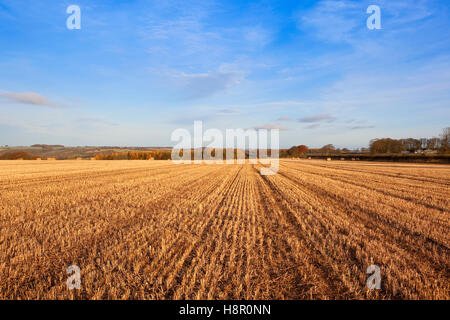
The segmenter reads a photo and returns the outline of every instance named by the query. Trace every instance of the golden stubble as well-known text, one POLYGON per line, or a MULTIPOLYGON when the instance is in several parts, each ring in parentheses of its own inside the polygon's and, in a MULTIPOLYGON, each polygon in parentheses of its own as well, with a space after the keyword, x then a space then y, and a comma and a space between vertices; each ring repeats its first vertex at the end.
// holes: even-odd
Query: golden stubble
POLYGON ((281 160, 279 174, 261 177, 258 165, 176 165, 169 161, 0 161, 0 299, 450 299, 450 218, 449 214, 450 166, 428 165, 302 160, 281 160), (68 290, 66 268, 74 263, 81 268, 81 290, 68 290), (373 264, 381 267, 381 290, 368 290, 366 268, 373 264))

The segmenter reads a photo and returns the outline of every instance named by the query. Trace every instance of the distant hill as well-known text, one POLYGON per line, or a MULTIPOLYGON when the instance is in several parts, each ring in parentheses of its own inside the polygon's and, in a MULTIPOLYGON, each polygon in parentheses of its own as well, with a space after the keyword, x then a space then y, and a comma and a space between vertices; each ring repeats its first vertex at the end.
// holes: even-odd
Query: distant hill
POLYGON ((96 156, 96 155, 123 152, 150 151, 158 151, 171 150, 171 147, 125 147, 103 146, 90 146, 68 147, 61 145, 35 144, 29 147, 25 146, 15 146, 17 147, 9 146, 0 148, 0 157, 6 153, 17 152, 24 152, 37 157, 44 158, 54 158, 62 160, 67 159, 85 158, 89 159, 96 156))
POLYGON ((64 148, 64 145, 55 145, 39 144, 33 144, 35 145, 31 145, 31 147, 35 147, 48 148, 64 148))

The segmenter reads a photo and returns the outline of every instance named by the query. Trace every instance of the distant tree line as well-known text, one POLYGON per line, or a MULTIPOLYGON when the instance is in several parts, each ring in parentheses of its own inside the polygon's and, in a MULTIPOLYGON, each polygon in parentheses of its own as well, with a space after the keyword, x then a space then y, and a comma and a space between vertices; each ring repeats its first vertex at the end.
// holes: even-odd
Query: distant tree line
POLYGON ((298 146, 294 146, 289 149, 284 149, 280 150, 279 154, 280 158, 301 158, 306 157, 306 155, 309 150, 309 148, 305 145, 300 145, 298 146))
POLYGON ((445 153, 450 152, 450 127, 446 127, 443 131, 440 137, 413 139, 415 138, 397 139, 386 138, 378 139, 374 139, 370 141, 369 149, 371 154, 390 153, 411 153, 424 152, 445 153))
POLYGON ((337 148, 332 144, 328 144, 320 148, 315 149, 311 149, 310 148, 306 155, 320 155, 324 156, 333 155, 356 154, 357 153, 368 153, 370 149, 366 148, 352 149, 353 150, 346 148, 339 149, 341 148, 337 148))
MULTIPOLYGON (((117 152, 97 154, 94 158, 96 160, 170 160, 172 157, 172 150, 158 150, 156 151, 139 151, 117 152)), ((212 149, 202 148, 201 152, 203 160, 212 160, 215 158, 216 154, 222 152, 222 159, 227 159, 227 152, 231 151, 234 159, 242 158, 249 159, 250 155, 250 150, 232 149, 218 149, 210 148, 212 149), (204 150, 208 150, 207 154, 204 150)), ((284 154, 279 157, 297 157, 299 154, 297 148, 299 147, 294 147, 289 150, 289 155, 284 154)), ((201 150, 190 149, 190 159, 194 160, 195 152, 201 150)), ((264 157, 271 157, 271 150, 264 150, 264 157)), ((184 155, 184 152, 181 148, 178 152, 181 159, 184 155)), ((255 150, 258 159, 260 156, 261 150, 255 150)), ((301 147, 301 152, 305 152, 306 145, 301 147)), ((281 154, 284 150, 280 150, 281 154)))
POLYGON ((134 152, 130 151, 128 152, 115 152, 107 154, 99 154, 94 157, 95 160, 167 160, 171 159, 171 151, 140 151, 134 152))
POLYGON ((27 152, 22 151, 18 151, 16 152, 6 152, 0 155, 0 160, 16 160, 20 159, 25 160, 36 160, 38 157, 27 152))

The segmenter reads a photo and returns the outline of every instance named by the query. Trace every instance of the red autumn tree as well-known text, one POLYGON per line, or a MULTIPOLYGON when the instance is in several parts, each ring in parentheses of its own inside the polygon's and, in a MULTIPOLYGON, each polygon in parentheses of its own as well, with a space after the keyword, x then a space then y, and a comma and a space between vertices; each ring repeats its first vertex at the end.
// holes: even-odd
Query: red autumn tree
POLYGON ((300 154, 303 154, 309 151, 309 148, 305 145, 300 145, 299 147, 298 145, 298 150, 300 154))

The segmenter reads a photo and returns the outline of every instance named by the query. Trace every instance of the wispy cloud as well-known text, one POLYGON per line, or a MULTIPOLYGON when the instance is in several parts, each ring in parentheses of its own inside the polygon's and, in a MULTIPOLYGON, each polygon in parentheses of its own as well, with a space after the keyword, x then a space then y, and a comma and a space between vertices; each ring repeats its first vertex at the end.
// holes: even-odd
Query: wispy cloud
POLYGON ((243 39, 247 45, 250 45, 250 48, 260 49, 265 46, 269 44, 272 40, 273 39, 273 35, 270 30, 260 25, 255 25, 257 26, 253 26, 247 27, 242 30, 243 34, 243 39))
POLYGON ((309 116, 307 117, 299 118, 298 121, 304 123, 309 123, 324 122, 324 121, 328 122, 332 122, 336 120, 337 119, 333 116, 329 114, 318 114, 316 115, 309 116))
POLYGON ((0 94, 0 98, 3 98, 5 102, 17 104, 23 104, 40 106, 47 107, 56 107, 57 104, 49 100, 44 96, 34 92, 30 92, 16 93, 7 92, 0 94))
POLYGON ((239 110, 234 108, 226 108, 218 110, 217 115, 235 115, 242 114, 242 111, 239 110))
POLYGON ((118 126, 118 124, 114 122, 109 121, 103 118, 97 117, 82 117, 77 119, 77 122, 83 125, 93 125, 91 126, 99 125, 114 126, 118 126))
POLYGON ((305 129, 315 129, 321 126, 319 125, 321 124, 319 124, 315 123, 317 124, 313 124, 306 126, 305 125, 305 129))
POLYGON ((230 14, 225 10, 235 7, 216 1, 195 1, 187 3, 170 1, 166 4, 158 4, 140 19, 138 29, 139 36, 147 42, 151 43, 148 52, 155 57, 160 58, 166 63, 175 58, 180 66, 179 58, 188 59, 190 64, 217 65, 217 61, 230 61, 230 57, 236 57, 254 52, 265 47, 273 40, 275 32, 269 22, 270 9, 262 10, 260 14, 268 18, 263 20, 260 16, 255 19, 254 15, 239 10, 234 17, 226 17, 226 23, 222 22, 223 14, 230 14))
POLYGON ((277 121, 289 121, 293 120, 292 118, 284 116, 282 116, 278 118, 277 121))
POLYGON ((354 126, 349 129, 353 130, 366 129, 375 128, 375 126, 371 125, 367 125, 369 126, 354 126))
POLYGON ((281 131, 283 131, 287 130, 287 128, 283 126, 279 125, 275 123, 268 123, 266 124, 265 124, 253 127, 253 129, 258 130, 264 129, 268 130, 277 129, 281 131))
POLYGON ((336 1, 329 0, 325 1, 321 1, 311 9, 306 12, 299 13, 299 28, 308 30, 322 40, 334 42, 341 41, 350 41, 354 30, 365 20, 361 19, 357 19, 365 13, 362 9, 364 5, 360 3, 356 3, 352 1, 336 1))
POLYGON ((198 99, 208 97, 232 87, 240 83, 244 78, 244 73, 237 71, 219 68, 218 70, 202 73, 189 73, 174 71, 166 73, 166 77, 170 80, 185 93, 185 98, 198 99))
POLYGON ((413 23, 417 23, 432 15, 433 11, 430 7, 430 1, 422 0, 399 0, 395 1, 385 0, 380 0, 375 3, 370 0, 357 1, 345 0, 325 0, 319 2, 313 7, 307 11, 298 14, 298 24, 299 28, 308 30, 321 40, 329 42, 345 42, 361 48, 368 43, 364 37, 367 37, 367 30, 365 27, 367 17, 366 10, 369 5, 376 4, 380 6, 382 11, 382 26, 385 36, 389 36, 389 34, 401 32, 411 28, 413 23))

